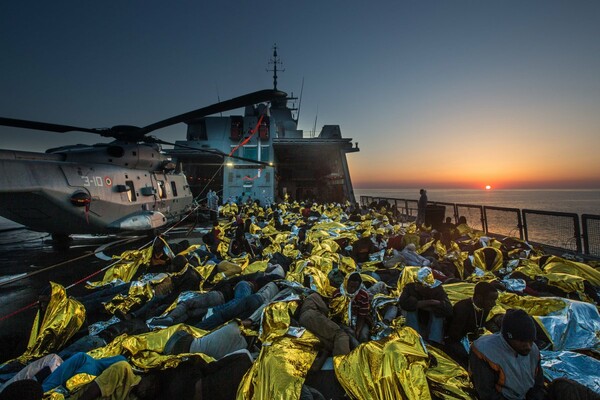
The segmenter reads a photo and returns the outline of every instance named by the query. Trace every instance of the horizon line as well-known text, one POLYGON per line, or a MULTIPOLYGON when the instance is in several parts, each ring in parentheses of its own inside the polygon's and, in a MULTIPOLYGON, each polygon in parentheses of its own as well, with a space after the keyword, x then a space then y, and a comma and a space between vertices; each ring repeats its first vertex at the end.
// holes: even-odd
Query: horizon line
MULTIPOLYGON (((472 187, 474 186, 430 186, 426 185, 418 186, 362 186, 359 184, 353 184, 353 189, 364 190, 418 190, 422 189, 431 190, 479 190, 486 191, 485 186, 472 187)), ((600 186, 594 187, 589 187, 581 186, 583 187, 563 186, 554 186, 550 187, 544 186, 537 187, 533 186, 504 186, 496 187, 492 186, 490 190, 600 190, 600 186)))

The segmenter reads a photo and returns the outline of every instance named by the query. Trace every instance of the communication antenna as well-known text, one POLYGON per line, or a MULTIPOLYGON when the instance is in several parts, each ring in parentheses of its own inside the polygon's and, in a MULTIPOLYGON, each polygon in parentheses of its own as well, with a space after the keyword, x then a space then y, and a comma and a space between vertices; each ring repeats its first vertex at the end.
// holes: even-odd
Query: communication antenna
MULTIPOLYGON (((221 102, 220 98, 218 85, 214 85, 216 86, 217 98, 219 103, 221 102)), ((222 112, 220 112, 220 116, 222 117, 222 112)))
POLYGON ((304 82, 304 76, 302 79, 301 92, 300 94, 298 107, 296 120, 296 124, 298 124, 300 113, 302 99, 304 82))
MULTIPOLYGON (((273 72, 273 84, 274 90, 277 90, 277 82, 278 74, 277 76, 278 68, 278 64, 279 66, 283 65, 278 56, 277 51, 277 46, 275 43, 273 46, 273 57, 269 60, 268 64, 273 66, 273 69, 266 69, 267 72, 273 72)), ((286 69, 281 69, 278 71, 284 72, 285 70, 286 69)))
POLYGON ((318 115, 318 104, 317 107, 317 112, 316 112, 314 124, 313 129, 312 137, 314 138, 316 134, 316 130, 318 115))

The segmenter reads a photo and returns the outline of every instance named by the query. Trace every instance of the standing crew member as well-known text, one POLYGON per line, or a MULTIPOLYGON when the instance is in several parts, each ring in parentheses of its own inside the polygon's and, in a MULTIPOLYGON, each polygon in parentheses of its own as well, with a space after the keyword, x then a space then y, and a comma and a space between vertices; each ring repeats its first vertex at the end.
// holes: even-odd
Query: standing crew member
POLYGON ((425 222, 425 217, 426 209, 428 201, 427 195, 425 189, 420 189, 420 197, 418 201, 418 211, 416 221, 417 226, 419 226, 425 222))

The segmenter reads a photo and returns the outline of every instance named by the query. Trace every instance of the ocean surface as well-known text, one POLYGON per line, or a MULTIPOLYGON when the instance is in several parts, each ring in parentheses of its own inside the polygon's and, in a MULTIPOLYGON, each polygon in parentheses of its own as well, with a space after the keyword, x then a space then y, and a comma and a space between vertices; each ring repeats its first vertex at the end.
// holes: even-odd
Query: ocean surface
MULTIPOLYGON (((428 200, 432 201, 452 203, 480 205, 547 211, 555 211, 582 214, 591 214, 600 215, 600 190, 493 190, 447 189, 427 189, 428 200)), ((412 200, 419 200, 419 188, 415 189, 358 189, 354 189, 357 202, 361 196, 396 198, 412 200)))
MULTIPOLYGON (((589 190, 493 190, 449 189, 427 189, 428 201, 464 204, 483 205, 535 210, 567 212, 571 213, 600 215, 600 190, 595 189, 589 190)), ((394 198, 413 200, 419 200, 419 188, 413 189, 355 189, 354 191, 357 202, 363 196, 394 198)), ((19 227, 19 225, 0 216, 0 230, 4 230, 19 227)))

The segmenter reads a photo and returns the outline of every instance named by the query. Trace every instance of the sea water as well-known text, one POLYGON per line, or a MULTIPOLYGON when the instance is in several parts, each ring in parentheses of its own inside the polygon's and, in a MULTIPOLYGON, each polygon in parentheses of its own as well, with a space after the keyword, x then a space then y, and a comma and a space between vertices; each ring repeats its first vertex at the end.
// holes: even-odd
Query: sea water
MULTIPOLYGON (((600 215, 600 190, 480 190, 432 189, 427 191, 428 201, 436 202, 488 206, 546 211, 573 213, 578 215, 587 214, 600 215)), ((578 241, 573 224, 573 219, 567 217, 549 216, 529 214, 527 221, 527 236, 528 240, 574 251, 579 250, 578 241)), ((519 228, 515 213, 492 212, 487 215, 488 228, 490 232, 511 236, 519 237, 519 228)), ((362 196, 419 200, 419 189, 354 189, 357 200, 362 196)), ((600 256, 600 226, 597 220, 591 220, 588 229, 588 233, 590 253, 600 256)), ((477 210, 471 210, 464 207, 459 210, 460 215, 466 216, 470 225, 479 229, 484 229, 477 210)), ((445 216, 453 216, 447 212, 445 216)))
MULTIPOLYGON (((426 189, 427 191, 428 201, 464 204, 481 205, 547 211, 554 211, 581 214, 591 214, 600 215, 600 190, 595 189, 590 190, 493 190, 447 189, 426 189)), ((354 190, 357 201, 363 196, 394 198, 413 200, 419 200, 419 188, 413 189, 355 189, 354 190)))

